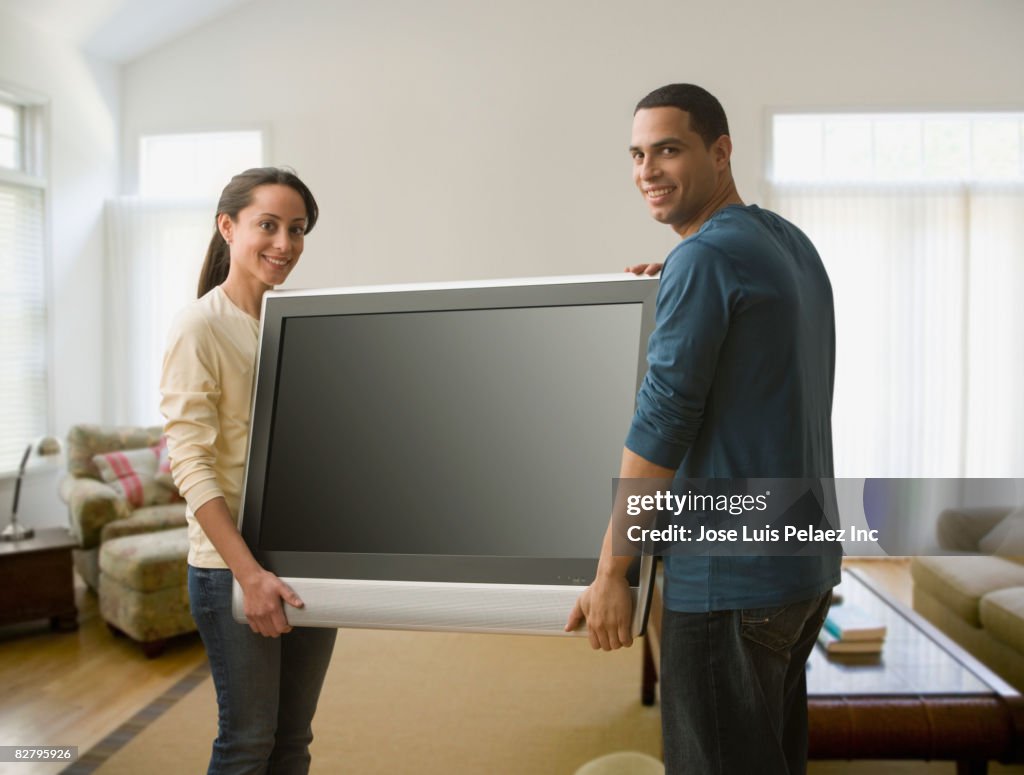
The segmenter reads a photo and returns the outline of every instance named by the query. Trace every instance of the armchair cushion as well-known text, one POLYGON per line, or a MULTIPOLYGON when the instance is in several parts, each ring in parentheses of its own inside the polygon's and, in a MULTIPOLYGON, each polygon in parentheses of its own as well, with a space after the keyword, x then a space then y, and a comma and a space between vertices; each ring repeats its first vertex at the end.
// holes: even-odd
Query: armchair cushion
POLYGON ((139 449, 107 452, 95 455, 93 461, 105 482, 126 499, 133 508, 169 503, 181 499, 176 490, 167 487, 157 479, 161 462, 161 453, 167 447, 163 439, 156 446, 139 449))
POLYGON ((99 545, 101 532, 105 525, 128 516, 130 512, 130 508, 125 500, 111 487, 103 482, 88 478, 76 478, 69 475, 61 485, 61 495, 69 505, 71 517, 71 529, 83 549, 93 549, 99 545))
POLYGON ((91 424, 80 424, 71 427, 68 432, 66 453, 69 473, 75 477, 87 477, 98 480, 102 478, 98 469, 93 460, 94 455, 119 450, 152 447, 158 443, 163 432, 162 426, 138 427, 107 427, 91 424))
POLYGON ((132 589, 144 592, 150 592, 171 587, 184 589, 187 585, 187 566, 188 540, 186 528, 115 539, 103 543, 100 552, 100 571, 122 582, 132 589))
POLYGON ((183 504, 179 502, 170 504, 158 505, 136 509, 129 517, 108 523, 101 532, 101 538, 103 542, 116 538, 177 528, 186 527, 187 521, 183 504))

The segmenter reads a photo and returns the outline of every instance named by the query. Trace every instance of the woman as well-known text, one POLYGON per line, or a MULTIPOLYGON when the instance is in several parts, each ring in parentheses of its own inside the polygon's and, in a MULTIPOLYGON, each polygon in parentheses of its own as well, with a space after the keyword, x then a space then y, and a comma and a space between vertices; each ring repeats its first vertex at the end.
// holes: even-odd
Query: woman
POLYGON ((217 208, 216 227, 201 274, 197 300, 183 310, 172 326, 160 385, 173 478, 187 503, 189 549, 188 583, 192 612, 207 651, 216 688, 219 724, 208 772, 308 772, 312 720, 336 636, 335 629, 289 628, 284 606, 302 607, 302 601, 284 582, 258 564, 237 529, 247 443, 252 384, 257 351, 259 318, 264 293, 285 280, 302 254, 304 237, 315 225, 319 211, 311 192, 293 172, 275 168, 256 168, 235 176, 223 191, 217 208), (248 625, 235 623, 231 610, 232 577, 240 583, 248 625))

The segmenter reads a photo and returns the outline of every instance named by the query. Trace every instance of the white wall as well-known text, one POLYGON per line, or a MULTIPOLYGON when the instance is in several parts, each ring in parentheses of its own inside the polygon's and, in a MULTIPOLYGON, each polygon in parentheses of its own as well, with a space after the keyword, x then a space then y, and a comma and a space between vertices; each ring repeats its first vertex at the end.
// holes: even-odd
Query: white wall
MULTIPOLYGON (((0 14, 0 80, 12 87, 25 89, 49 97, 49 187, 50 240, 49 261, 51 354, 50 366, 52 411, 50 432, 63 438, 72 423, 101 420, 104 263, 103 201, 116 193, 119 144, 119 73, 116 67, 83 56, 71 45, 11 16, 0 14)), ((67 524, 66 513, 56 496, 56 474, 51 468, 31 474, 22 493, 21 519, 38 524, 67 524)), ((0 480, 0 521, 6 521, 13 495, 13 480, 0 480)))
POLYGON ((290 284, 309 286, 617 270, 629 262, 660 259, 674 242, 671 231, 650 222, 631 184, 627 148, 632 105, 650 89, 674 80, 700 83, 720 97, 730 117, 735 144, 734 167, 742 196, 756 202, 762 194, 767 108, 916 108, 1024 107, 1024 56, 1019 37, 1024 25, 1024 4, 1013 0, 912 0, 845 4, 798 0, 711 3, 653 0, 625 3, 571 1, 478 3, 467 0, 385 0, 379 4, 257 0, 126 66, 123 75, 124 182, 133 186, 139 133, 266 124, 271 131, 271 162, 294 166, 318 195, 323 217, 290 284))
MULTIPOLYGON (((1024 54, 1019 44, 1024 5, 1016 0, 906 0, 898 4, 872 0, 854 5, 803 0, 737 1, 724 5, 666 0, 600 4, 575 0, 554 3, 387 0, 374 4, 300 0, 257 0, 120 69, 84 56, 73 46, 12 17, 0 14, 0 80, 50 96, 53 433, 63 437, 71 423, 102 418, 103 254, 102 201, 117 192, 119 156, 126 191, 133 187, 139 132, 263 125, 271 132, 271 163, 293 164, 317 192, 324 216, 290 285, 306 286, 616 270, 628 262, 660 259, 675 240, 668 230, 650 222, 631 186, 626 148, 632 104, 648 90, 669 81, 701 82, 719 96, 729 113, 735 142, 734 171, 746 200, 759 201, 762 192, 767 108, 921 108, 1024 107, 1024 54)), ((35 504, 35 487, 52 493, 49 477, 35 473, 24 497, 35 504)), ((11 499, 11 481, 0 481, 0 516, 11 499)))

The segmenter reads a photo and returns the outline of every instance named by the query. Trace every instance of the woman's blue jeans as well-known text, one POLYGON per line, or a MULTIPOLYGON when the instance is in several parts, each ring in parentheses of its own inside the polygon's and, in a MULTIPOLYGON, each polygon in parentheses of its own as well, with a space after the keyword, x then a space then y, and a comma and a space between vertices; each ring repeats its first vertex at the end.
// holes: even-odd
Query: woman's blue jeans
POLYGON ((686 613, 664 610, 662 623, 661 700, 666 775, 693 774, 706 775, 800 775, 806 771, 808 723, 805 665, 827 613, 832 594, 830 590, 821 596, 777 607, 695 613, 686 613))
POLYGON ((335 629, 297 628, 277 638, 268 638, 253 632, 248 625, 236 622, 231 614, 232 573, 225 569, 207 569, 188 566, 188 584, 192 613, 207 651, 218 702, 218 733, 213 745, 208 772, 212 775, 237 775, 253 773, 295 774, 308 772, 310 760, 308 748, 313 736, 311 725, 337 633, 335 629))

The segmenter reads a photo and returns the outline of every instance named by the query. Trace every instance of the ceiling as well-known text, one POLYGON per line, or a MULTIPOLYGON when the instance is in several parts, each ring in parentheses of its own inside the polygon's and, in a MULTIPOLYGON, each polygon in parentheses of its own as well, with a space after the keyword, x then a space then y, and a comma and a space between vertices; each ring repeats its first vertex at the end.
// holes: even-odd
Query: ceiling
POLYGON ((0 13, 8 13, 73 43, 89 54, 119 64, 126 63, 197 27, 231 10, 246 4, 251 0, 174 0, 165 3, 158 0, 0 0, 0 13))

